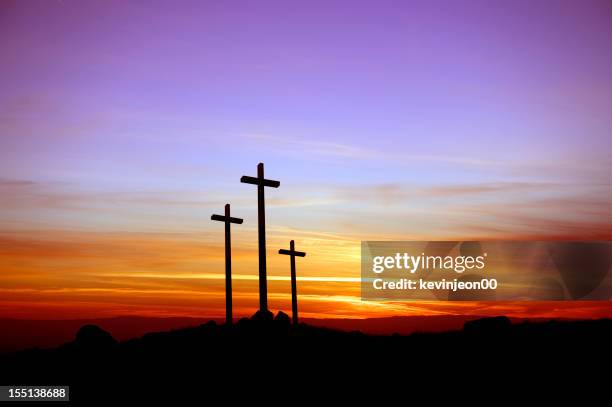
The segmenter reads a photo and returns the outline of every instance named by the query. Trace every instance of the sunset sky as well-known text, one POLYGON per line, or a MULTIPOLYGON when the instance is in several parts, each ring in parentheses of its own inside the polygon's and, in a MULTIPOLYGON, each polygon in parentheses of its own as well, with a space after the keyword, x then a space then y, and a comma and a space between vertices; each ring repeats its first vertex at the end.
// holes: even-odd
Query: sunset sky
POLYGON ((270 309, 290 311, 289 259, 276 253, 294 239, 307 258, 297 260, 301 315, 308 317, 351 317, 446 314, 504 314, 522 316, 612 316, 610 303, 544 303, 360 302, 360 240, 612 239, 612 2, 607 0, 503 1, 224 1, 0 1, 0 317, 49 319, 125 315, 221 317, 224 313, 223 226, 209 217, 231 202, 233 215, 246 220, 233 228, 234 302, 236 316, 250 315, 258 308, 256 188, 238 182, 242 175, 256 175, 256 163, 265 162, 267 177, 281 181, 280 188, 266 190, 270 309))

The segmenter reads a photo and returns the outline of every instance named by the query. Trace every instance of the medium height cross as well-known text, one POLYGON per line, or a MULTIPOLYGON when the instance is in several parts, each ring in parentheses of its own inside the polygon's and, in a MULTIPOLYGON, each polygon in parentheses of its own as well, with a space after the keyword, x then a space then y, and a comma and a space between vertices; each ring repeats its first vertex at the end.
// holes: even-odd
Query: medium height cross
POLYGON ((298 323, 297 296, 296 269, 295 262, 295 257, 303 257, 307 254, 304 252, 300 252, 295 250, 294 240, 290 240, 290 250, 280 249, 278 254, 288 255, 290 256, 291 272, 291 278, 292 300, 292 315, 293 325, 298 323))
POLYGON ((259 278, 260 308, 261 311, 268 311, 267 296, 266 258, 265 227, 265 214, 264 191, 264 187, 268 187, 279 188, 280 181, 269 180, 264 178, 264 163, 259 163, 257 167, 257 177, 246 176, 242 176, 240 180, 243 183, 257 185, 258 199, 258 234, 259 256, 259 278))
POLYGON ((230 223, 243 224, 243 219, 232 217, 230 215, 230 204, 225 204, 225 215, 221 215, 213 214, 210 220, 224 222, 225 224, 225 258, 226 280, 225 284, 226 286, 226 324, 232 324, 232 291, 231 268, 231 242, 230 223))

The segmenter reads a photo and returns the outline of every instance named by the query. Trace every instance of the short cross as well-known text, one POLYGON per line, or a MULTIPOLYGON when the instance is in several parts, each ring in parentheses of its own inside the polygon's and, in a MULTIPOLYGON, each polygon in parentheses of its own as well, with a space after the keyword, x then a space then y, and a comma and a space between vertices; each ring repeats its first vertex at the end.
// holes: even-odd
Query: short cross
POLYGON ((225 204, 225 215, 218 215, 214 214, 211 216, 211 220, 223 222, 225 223, 225 249, 226 287, 226 324, 232 324, 232 291, 231 268, 231 242, 230 223, 243 224, 243 219, 232 217, 230 215, 230 204, 225 204))
POLYGON ((282 249, 279 250, 279 254, 288 255, 290 256, 291 272, 291 278, 292 300, 292 316, 293 324, 298 324, 297 295, 296 272, 295 257, 303 257, 307 254, 304 252, 300 252, 295 250, 294 240, 290 240, 290 250, 282 249))

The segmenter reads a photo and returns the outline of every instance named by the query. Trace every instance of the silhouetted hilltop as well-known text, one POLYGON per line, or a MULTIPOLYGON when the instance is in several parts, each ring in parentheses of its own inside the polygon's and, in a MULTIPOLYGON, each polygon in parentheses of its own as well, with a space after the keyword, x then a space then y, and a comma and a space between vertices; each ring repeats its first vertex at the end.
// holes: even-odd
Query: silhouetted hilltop
POLYGON ((52 350, 29 350, 2 356, 2 383, 70 384, 73 389, 70 397, 86 399, 101 386, 123 394, 156 383, 206 383, 206 388, 215 388, 233 383, 248 388, 270 385, 269 380, 274 377, 275 386, 283 386, 312 371, 320 381, 335 380, 339 377, 357 380, 371 380, 373 374, 386 375, 397 370, 426 372, 445 371, 451 368, 466 374, 472 370, 525 368, 531 366, 551 372, 555 367, 575 362, 593 361, 604 363, 611 357, 608 348, 612 340, 612 320, 573 321, 512 324, 507 317, 495 317, 466 322, 464 330, 441 333, 384 336, 334 330, 302 324, 294 327, 285 313, 275 315, 258 313, 251 318, 243 318, 232 326, 221 325, 212 321, 194 327, 146 334, 140 338, 119 342, 99 327, 87 324, 79 330, 74 341, 52 350))
POLYGON ((95 325, 112 334, 114 338, 120 341, 124 341, 141 336, 148 332, 162 331, 198 325, 207 322, 211 318, 163 317, 123 316, 119 317, 77 319, 65 320, 36 320, 5 318, 0 318, 0 354, 32 348, 54 348, 72 340, 79 328, 85 325, 95 325))
MULTIPOLYGON (((34 348, 54 348, 72 340, 79 328, 85 325, 95 325, 110 333, 114 338, 121 342, 140 337, 149 332, 166 331, 198 326, 209 321, 211 319, 182 317, 154 317, 124 316, 122 317, 78 319, 70 320, 31 320, 0 318, 0 354, 34 348)), ((366 334, 379 335, 390 335, 394 333, 408 335, 417 332, 444 332, 461 330, 465 322, 483 318, 483 316, 465 315, 432 315, 428 316, 404 316, 358 319, 342 318, 327 318, 323 319, 309 318, 301 318, 301 322, 314 326, 345 331, 360 331, 366 334)), ((531 319, 512 318, 512 323, 531 322, 544 322, 550 319, 531 319)), ((215 321, 221 323, 222 318, 215 321)))

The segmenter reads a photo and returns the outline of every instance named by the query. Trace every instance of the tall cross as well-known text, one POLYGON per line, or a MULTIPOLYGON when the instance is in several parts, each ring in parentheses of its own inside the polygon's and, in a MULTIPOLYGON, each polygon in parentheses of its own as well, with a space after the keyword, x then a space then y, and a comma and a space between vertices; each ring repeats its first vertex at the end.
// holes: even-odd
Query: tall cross
POLYGON ((288 255, 290 256, 291 272, 291 278, 292 300, 292 315, 293 325, 298 323, 297 296, 296 271, 295 260, 295 256, 303 257, 307 254, 304 252, 300 252, 295 250, 294 240, 290 240, 290 250, 280 249, 278 254, 288 255))
POLYGON ((224 222, 225 224, 225 261, 226 277, 225 281, 226 293, 226 324, 232 324, 232 291, 231 268, 231 242, 230 223, 243 224, 243 219, 232 217, 230 215, 230 204, 225 204, 225 214, 221 215, 213 214, 210 220, 224 222))
POLYGON ((280 181, 269 180, 264 178, 264 163, 259 163, 257 167, 257 177, 242 176, 240 180, 243 183, 252 184, 257 185, 258 199, 258 234, 259 256, 259 282, 260 304, 260 311, 268 311, 267 296, 266 258, 265 227, 265 214, 264 191, 264 187, 268 187, 279 188, 280 181))

